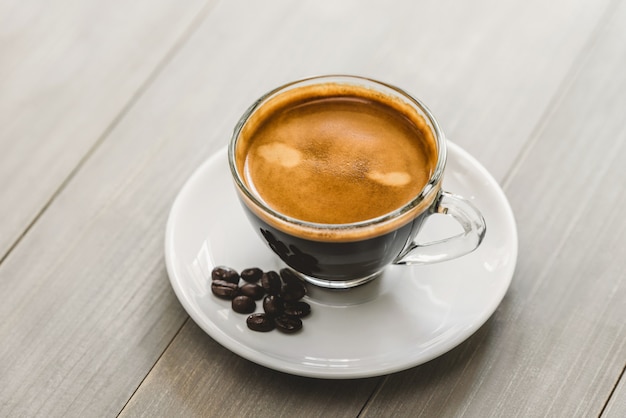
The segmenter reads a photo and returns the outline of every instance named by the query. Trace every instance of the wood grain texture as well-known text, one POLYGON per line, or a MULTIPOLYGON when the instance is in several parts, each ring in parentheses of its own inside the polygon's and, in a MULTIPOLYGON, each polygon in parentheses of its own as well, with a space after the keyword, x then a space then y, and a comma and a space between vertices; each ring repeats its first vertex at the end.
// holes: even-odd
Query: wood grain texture
POLYGON ((624 371, 626 371, 626 366, 625 366, 621 379, 618 384, 609 401, 606 408, 601 416, 604 418, 618 418, 626 416, 626 380, 625 376, 624 371))
POLYGON ((17 1, 3 0, 0 6, 0 260, 49 202, 61 185, 145 85, 155 70, 181 38, 207 1, 195 0, 182 4, 171 0, 134 2, 130 7, 124 2, 77 1, 71 0, 43 1, 17 1))
POLYGON ((626 251, 625 225, 623 221, 623 208, 626 203, 623 181, 626 176, 626 129, 621 115, 626 107, 626 74, 621 70, 626 64, 626 50, 622 30, 626 24, 626 7, 621 6, 611 11, 582 67, 578 70, 533 141, 532 146, 512 174, 505 188, 516 214, 520 236, 520 249, 518 269, 509 293, 483 332, 476 335, 457 353, 445 356, 423 367, 390 377, 366 408, 363 416, 377 416, 382 413, 397 416, 599 416, 626 363, 626 262, 623 255, 626 251), (451 371, 451 363, 462 365, 451 371))
MULTIPOLYGON (((131 177, 115 177, 120 164, 106 162, 87 188, 69 198, 62 191, 0 268, 0 416, 77 416, 116 415, 184 321, 186 315, 172 299, 167 281, 156 279, 166 277, 162 261, 162 228, 146 221, 149 212, 137 213, 142 198, 113 202, 131 177), (157 227, 152 239, 143 233, 148 227, 157 227)), ((206 2, 134 2, 131 8, 118 2, 60 2, 0 2, 0 192, 0 260, 74 170, 146 83, 191 25, 206 2)), ((143 150, 138 147, 133 166, 141 166, 143 150)))

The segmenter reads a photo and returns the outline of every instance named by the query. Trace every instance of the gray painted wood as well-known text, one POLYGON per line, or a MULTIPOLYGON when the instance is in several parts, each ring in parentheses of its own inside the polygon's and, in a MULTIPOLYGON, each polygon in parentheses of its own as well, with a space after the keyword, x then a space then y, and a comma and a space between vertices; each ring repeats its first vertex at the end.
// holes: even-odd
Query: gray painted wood
POLYGON ((111 126, 150 81, 153 75, 185 36, 185 32, 201 11, 206 0, 195 0, 184 4, 171 0, 134 2, 131 8, 124 2, 76 1, 17 1, 3 0, 0 4, 0 258, 5 255, 48 203, 66 179, 96 144, 104 138, 111 126))
MULTIPOLYGON (((603 408, 624 367, 624 263, 624 226, 619 209, 624 203, 623 191, 611 179, 622 178, 624 89, 623 9, 604 2, 474 2, 470 5, 432 1, 389 3, 274 0, 270 2, 225 1, 207 9, 196 31, 195 13, 163 11, 159 30, 172 25, 191 37, 171 42, 166 59, 154 49, 154 34, 146 28, 146 52, 130 62, 113 50, 110 56, 125 63, 117 74, 109 67, 70 72, 84 84, 45 95, 46 77, 33 90, 37 110, 24 116, 24 126, 50 110, 61 125, 70 123, 63 99, 82 109, 79 125, 62 127, 49 149, 46 135, 37 136, 21 148, 2 135, 0 145, 12 153, 0 155, 0 170, 13 166, 20 188, 4 193, 1 202, 17 200, 9 212, 42 213, 0 266, 0 416, 112 416, 122 411, 121 416, 294 415, 364 415, 544 415, 595 415, 603 408), (520 262, 512 288, 494 317, 467 342, 430 364, 388 377, 342 382, 297 378, 259 367, 223 349, 189 321, 170 288, 163 264, 162 239, 169 207, 181 185, 200 162, 226 143, 235 121, 254 98, 277 84, 307 75, 331 72, 359 73, 397 84, 426 99, 451 138, 477 156, 505 185, 520 226, 520 262), (143 64, 144 74, 129 74, 138 89, 109 99, 117 78, 143 64), (47 186, 33 191, 33 201, 19 200, 33 173, 45 173, 47 186), (76 151, 77 134, 64 134, 87 125, 97 140, 76 151), (71 154, 58 171, 45 165, 68 148, 71 154), (85 98, 92 94, 108 103, 102 110, 90 108, 85 98), (592 217, 607 221, 596 228, 583 221, 592 217), (580 200, 577 191, 594 186, 593 191, 580 200), (32 161, 33 169, 13 163, 19 159, 32 161), (562 217, 562 210, 574 207, 574 218, 562 217), (600 160, 604 148, 610 149, 608 161, 600 160)), ((10 248, 33 218, 29 215, 0 220, 2 231, 14 231, 5 241, 10 248)), ((93 14, 71 8, 57 18, 62 22, 93 18, 93 14)), ((623 383, 615 392, 606 411, 623 411, 623 383)), ((28 85, 30 73, 10 73, 14 84, 28 85)), ((11 92, 6 109, 19 113, 19 95, 11 92)), ((62 36, 64 24, 50 26, 50 39, 62 36)), ((45 39, 33 59, 53 48, 45 39)), ((11 183, 2 171, 0 193, 11 183)), ((18 56, 32 56, 16 46, 18 56)), ((133 35, 118 35, 128 43, 133 35)))
POLYGON ((115 208, 111 196, 118 194, 129 177, 110 182, 118 165, 113 161, 105 163, 99 176, 92 177, 89 188, 69 199, 60 191, 48 209, 47 205, 97 143, 104 139, 110 127, 152 78, 192 27, 206 2, 134 2, 131 8, 119 2, 0 2, 0 261, 42 211, 42 216, 0 267, 0 416, 88 416, 117 414, 185 320, 185 314, 171 296, 162 261, 162 230, 156 230, 152 240, 141 231, 149 226, 144 213, 135 212, 141 199, 125 200, 126 209, 115 208))
POLYGON ((610 399, 605 410, 603 412, 602 417, 609 418, 617 418, 622 417, 626 415, 626 380, 624 377, 624 372, 623 370, 621 379, 610 399))

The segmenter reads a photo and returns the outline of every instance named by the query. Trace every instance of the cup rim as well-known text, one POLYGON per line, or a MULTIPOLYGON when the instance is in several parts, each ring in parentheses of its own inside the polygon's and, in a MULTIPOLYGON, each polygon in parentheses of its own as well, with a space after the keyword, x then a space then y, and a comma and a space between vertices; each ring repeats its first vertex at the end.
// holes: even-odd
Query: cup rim
POLYGON ((267 92, 258 99, 245 111, 236 124, 228 146, 228 157, 230 170, 237 188, 245 197, 249 201, 271 218, 301 228, 330 232, 335 231, 361 229, 383 224, 396 219, 415 209, 439 190, 447 158, 447 152, 444 134, 432 113, 424 103, 404 90, 393 85, 367 77, 341 74, 331 74, 307 77, 286 83, 267 92), (421 111, 432 131, 437 149, 437 163, 428 181, 419 194, 402 206, 381 216, 361 221, 349 223, 333 224, 310 222, 291 217, 273 209, 266 204, 247 188, 237 168, 235 157, 236 146, 242 130, 248 120, 266 101, 285 90, 309 83, 319 81, 323 83, 364 83, 389 89, 402 96, 421 111))

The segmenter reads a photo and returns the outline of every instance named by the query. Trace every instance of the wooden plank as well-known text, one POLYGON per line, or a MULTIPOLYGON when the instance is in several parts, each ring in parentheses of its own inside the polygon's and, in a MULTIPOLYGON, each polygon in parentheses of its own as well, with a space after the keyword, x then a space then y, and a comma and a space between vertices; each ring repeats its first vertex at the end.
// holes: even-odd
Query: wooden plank
POLYGON ((181 38, 206 1, 196 0, 184 4, 171 0, 133 2, 132 7, 121 1, 110 2, 61 0, 57 1, 5 1, 0 2, 0 125, 0 260, 44 208, 65 180, 146 84, 181 38))
POLYGON ((619 383, 611 397, 608 403, 606 408, 603 412, 601 416, 604 418, 618 418, 626 416, 626 376, 623 371, 619 383))
MULTIPOLYGON (((584 63, 538 133, 533 145, 511 176, 506 189, 517 217, 520 236, 519 264, 512 286, 502 305, 483 329, 459 349, 422 367, 390 377, 365 409, 363 416, 377 416, 382 412, 396 416, 599 416, 626 364, 626 265, 626 226, 623 220, 623 208, 626 203, 623 181, 626 176, 626 128, 623 123, 623 113, 626 108, 626 74, 621 70, 626 64, 626 46, 623 41, 626 24, 626 7, 620 3, 617 9, 611 9, 584 63)), ((613 404, 616 411, 623 409, 619 392, 613 404)))
MULTIPOLYGON (((114 161, 101 166, 100 176, 92 178, 91 191, 72 201, 60 193, 39 225, 0 267, 0 371, 0 416, 85 416, 117 414, 183 322, 186 315, 172 297, 167 281, 151 281, 166 274, 161 262, 162 230, 155 231, 158 238, 153 241, 141 239, 145 220, 132 204, 121 212, 107 206, 125 182, 107 183, 116 166, 114 161), (128 258, 115 256, 124 246, 106 244, 112 238, 121 239, 134 250, 123 250, 128 258), (148 247, 153 249, 149 260, 144 258, 148 247), (100 223, 93 229, 96 218, 100 223)), ((158 71, 205 10, 206 1, 181 3, 173 1, 135 2, 130 6, 121 2, 0 2, 0 245, 0 261, 93 146, 158 71)))

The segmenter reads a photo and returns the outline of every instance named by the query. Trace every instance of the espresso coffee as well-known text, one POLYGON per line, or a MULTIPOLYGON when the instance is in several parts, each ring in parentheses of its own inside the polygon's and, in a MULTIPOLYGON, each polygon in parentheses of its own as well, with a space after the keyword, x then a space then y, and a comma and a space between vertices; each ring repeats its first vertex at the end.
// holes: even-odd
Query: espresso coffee
POLYGON ((235 128, 228 152, 230 169, 246 216, 270 249, 309 283, 330 288, 350 288, 378 277, 387 265, 398 262, 415 247, 414 239, 426 218, 439 210, 442 174, 445 163, 445 143, 438 126, 428 111, 420 102, 398 89, 372 80, 349 76, 322 76, 287 84, 263 96, 246 111, 235 128))
POLYGON ((320 86, 307 86, 285 92, 267 103, 247 123, 243 130, 236 150, 239 170, 248 189, 254 192, 260 200, 276 211, 289 217, 308 222, 328 224, 344 224, 365 221, 385 215, 405 205, 417 196, 430 179, 437 162, 436 144, 431 131, 423 119, 404 103, 363 87, 327 84, 320 86))
MULTIPOLYGON (((240 202, 251 224, 272 251, 307 282, 327 288, 346 289, 363 284, 380 276, 387 265, 432 263, 459 257, 476 249, 485 235, 485 224, 481 214, 469 201, 441 190, 446 158, 446 140, 433 116, 421 102, 398 88, 366 78, 344 75, 311 77, 284 85, 263 96, 247 109, 235 127, 228 149, 229 165, 240 202), (458 221, 465 233, 430 243, 418 243, 417 236, 425 220, 433 214, 448 214, 458 221)), ((260 281, 266 289, 265 274, 260 281)))

